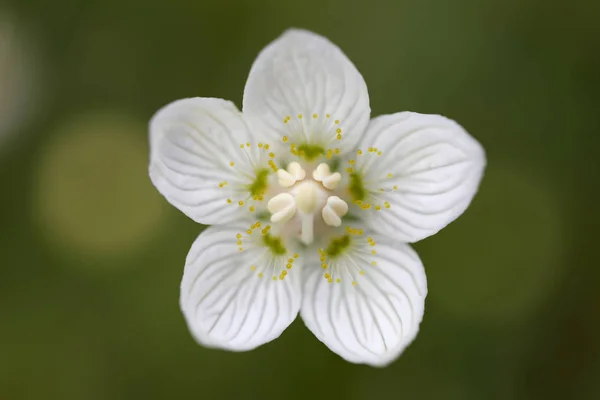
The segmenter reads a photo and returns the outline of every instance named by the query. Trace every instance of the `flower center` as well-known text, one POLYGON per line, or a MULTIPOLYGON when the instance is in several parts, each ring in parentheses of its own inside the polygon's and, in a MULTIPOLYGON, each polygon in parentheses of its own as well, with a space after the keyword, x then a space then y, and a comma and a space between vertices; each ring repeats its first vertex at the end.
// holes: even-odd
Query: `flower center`
POLYGON ((298 162, 291 162, 286 169, 278 169, 277 174, 277 182, 284 191, 268 200, 267 208, 271 214, 271 223, 289 224, 292 228, 298 227, 300 235, 300 240, 307 245, 311 244, 314 239, 315 224, 323 224, 327 226, 337 227, 341 225, 342 219, 348 211, 348 206, 346 202, 337 196, 333 192, 341 181, 341 174, 337 172, 332 173, 328 164, 322 163, 317 166, 308 177, 306 172, 298 162))

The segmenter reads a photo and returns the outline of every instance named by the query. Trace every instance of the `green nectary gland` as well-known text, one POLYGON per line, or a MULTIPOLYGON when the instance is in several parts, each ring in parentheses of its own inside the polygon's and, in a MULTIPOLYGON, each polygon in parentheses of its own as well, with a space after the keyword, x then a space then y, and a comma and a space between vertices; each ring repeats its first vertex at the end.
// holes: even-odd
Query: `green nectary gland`
POLYGON ((362 176, 358 173, 355 172, 350 174, 350 180, 348 188, 352 197, 356 201, 360 201, 364 200, 367 194, 366 190, 365 190, 362 178, 362 176))
POLYGON ((337 172, 340 170, 341 164, 341 159, 338 157, 334 157, 329 164, 331 172, 337 172))
POLYGON ((267 180, 269 173, 269 169, 261 169, 256 172, 256 178, 254 182, 250 185, 249 185, 248 189, 252 196, 259 196, 263 194, 267 188, 267 180))
POLYGON ((325 154, 325 149, 321 146, 309 144, 302 144, 297 147, 298 153, 304 158, 309 161, 311 161, 325 154))
POLYGON ((266 247, 267 247, 271 250, 273 254, 278 255, 284 255, 288 252, 287 251, 282 242, 280 238, 271 236, 271 235, 267 233, 263 237, 263 241, 266 247))
POLYGON ((350 246, 351 240, 350 236, 346 235, 345 236, 334 238, 331 241, 326 250, 327 256, 334 258, 340 255, 344 250, 350 246))

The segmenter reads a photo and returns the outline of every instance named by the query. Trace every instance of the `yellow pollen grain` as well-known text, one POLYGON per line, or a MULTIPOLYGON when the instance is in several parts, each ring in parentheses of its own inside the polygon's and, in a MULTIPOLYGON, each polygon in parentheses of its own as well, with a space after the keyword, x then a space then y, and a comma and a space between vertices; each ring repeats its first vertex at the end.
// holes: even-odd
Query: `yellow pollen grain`
POLYGON ((366 273, 362 270, 360 271, 359 272, 360 275, 364 275, 366 273))
POLYGON ((244 202, 245 201, 242 200, 238 201, 238 205, 241 206, 245 205, 244 204, 244 202))
POLYGON ((376 205, 375 208, 375 210, 380 211, 381 210, 381 206, 380 205, 376 205))
POLYGON ((354 280, 352 283, 353 286, 356 286, 357 284, 356 280, 355 282, 354 280))
POLYGON ((251 146, 249 142, 247 142, 246 145, 246 147, 250 147, 251 146))
POLYGON ((395 184, 393 187, 394 190, 397 190, 398 188, 397 184, 396 186, 395 184))
POLYGON ((269 150, 269 146, 270 148, 269 144, 265 144, 264 147, 265 150, 269 150))
POLYGON ((259 278, 263 278, 263 273, 259 273, 258 276, 259 278))
POLYGON ((324 278, 329 279, 331 277, 329 273, 325 273, 324 276, 324 278))
POLYGON ((348 161, 349 164, 354 165, 355 164, 355 160, 352 159, 348 161))
POLYGON ((248 235, 250 235, 254 232, 253 231, 252 229, 248 229, 247 232, 248 235))
POLYGON ((293 258, 289 258, 288 261, 288 263, 293 263, 295 260, 293 258))
POLYGON ((250 212, 254 212, 255 211, 255 207, 254 206, 250 206, 249 209, 250 212))
POLYGON ((330 118, 331 116, 328 112, 326 115, 326 118, 330 118))
POLYGON ((298 258, 299 256, 299 254, 295 253, 294 256, 294 258, 298 258))
POLYGON ((274 275, 272 278, 273 281, 276 281, 277 279, 276 275, 275 277, 274 275))
POLYGON ((320 266, 322 266, 322 269, 327 269, 327 265, 328 264, 324 263, 320 266))
POLYGON ((336 131, 336 133, 340 134, 341 132, 342 134, 342 129, 341 128, 337 128, 336 131))
POLYGON ((297 118, 298 116, 298 119, 302 119, 303 117, 303 115, 302 114, 298 114, 297 118))
POLYGON ((336 125, 340 123, 340 121, 339 120, 335 120, 334 122, 336 125))
POLYGON ((376 266, 378 264, 374 261, 372 261, 371 264, 372 266, 376 266))
POLYGON ((337 278, 336 281, 338 283, 342 282, 341 281, 341 278, 337 278))
POLYGON ((342 136, 339 132, 336 136, 337 141, 338 140, 341 140, 342 138, 342 136))
POLYGON ((229 198, 228 197, 227 202, 228 204, 232 204, 232 200, 229 198))
POLYGON ((377 250, 373 250, 372 249, 371 254, 375 255, 376 253, 377 255, 376 251, 377 250))
POLYGON ((311 116, 315 119, 318 118, 318 114, 315 113, 311 116))
POLYGON ((240 144, 240 148, 243 149, 244 148, 244 144, 240 144))
POLYGON ((272 153, 269 153, 269 157, 272 158, 276 157, 275 156, 274 153, 270 152, 272 153))
POLYGON ((384 201, 384 206, 389 209, 391 207, 390 203, 386 201, 385 203, 384 201))
POLYGON ((292 265, 293 264, 290 263, 286 264, 286 268, 289 269, 293 268, 292 267, 292 265))
POLYGON ((256 269, 256 268, 254 265, 250 267, 251 271, 255 271, 256 269))
POLYGON ((229 165, 232 167, 236 164, 232 161, 230 161, 229 165))
POLYGON ((236 236, 237 239, 241 239, 242 238, 242 234, 240 233, 239 232, 236 236))
POLYGON ((381 156, 382 154, 381 150, 380 152, 379 150, 377 153, 378 156, 381 156))
POLYGON ((258 143, 258 147, 261 148, 263 147, 263 143, 258 143))
POLYGON ((388 178, 392 178, 393 175, 390 173, 388 173, 387 176, 388 178))
POLYGON ((283 136, 282 138, 283 142, 287 142, 288 141, 288 137, 287 136, 283 136))
POLYGON ((363 154, 362 150, 358 149, 360 150, 357 150, 357 155, 359 155, 359 156, 363 154))
POLYGON ((334 151, 336 155, 340 154, 340 149, 339 148, 335 148, 334 151))

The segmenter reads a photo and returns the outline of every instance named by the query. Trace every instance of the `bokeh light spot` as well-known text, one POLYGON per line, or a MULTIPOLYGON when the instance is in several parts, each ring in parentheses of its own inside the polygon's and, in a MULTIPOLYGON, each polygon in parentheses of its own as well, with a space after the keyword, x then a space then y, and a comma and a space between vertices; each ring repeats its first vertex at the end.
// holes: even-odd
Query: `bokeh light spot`
POLYGON ((496 164, 487 170, 481 189, 472 205, 460 219, 434 237, 417 245, 427 269, 430 292, 428 301, 454 315, 490 322, 502 323, 511 320, 517 321, 531 313, 546 297, 559 278, 563 251, 561 233, 561 208, 556 196, 544 180, 516 167, 500 166, 496 164))
POLYGON ((148 154, 145 123, 120 114, 99 113, 78 116, 61 126, 45 149, 39 164, 35 213, 40 229, 55 243, 75 251, 87 253, 126 253, 134 250, 160 228, 164 219, 164 202, 152 186, 147 174, 148 154))

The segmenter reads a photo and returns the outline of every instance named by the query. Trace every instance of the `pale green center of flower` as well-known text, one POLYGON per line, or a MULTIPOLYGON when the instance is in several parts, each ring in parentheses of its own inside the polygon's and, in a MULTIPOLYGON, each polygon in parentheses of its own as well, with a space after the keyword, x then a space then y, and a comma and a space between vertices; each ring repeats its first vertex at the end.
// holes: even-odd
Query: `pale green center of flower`
POLYGON ((298 162, 291 162, 286 169, 278 169, 277 174, 278 184, 285 191, 270 199, 267 205, 268 209, 271 214, 271 222, 283 224, 288 223, 298 223, 300 232, 300 240, 307 245, 311 244, 314 239, 315 214, 320 210, 320 217, 325 225, 336 227, 341 226, 342 218, 348 211, 348 204, 338 197, 333 195, 332 191, 336 189, 341 180, 341 174, 337 172, 332 173, 328 165, 324 163, 318 165, 307 178, 306 172, 298 162))

